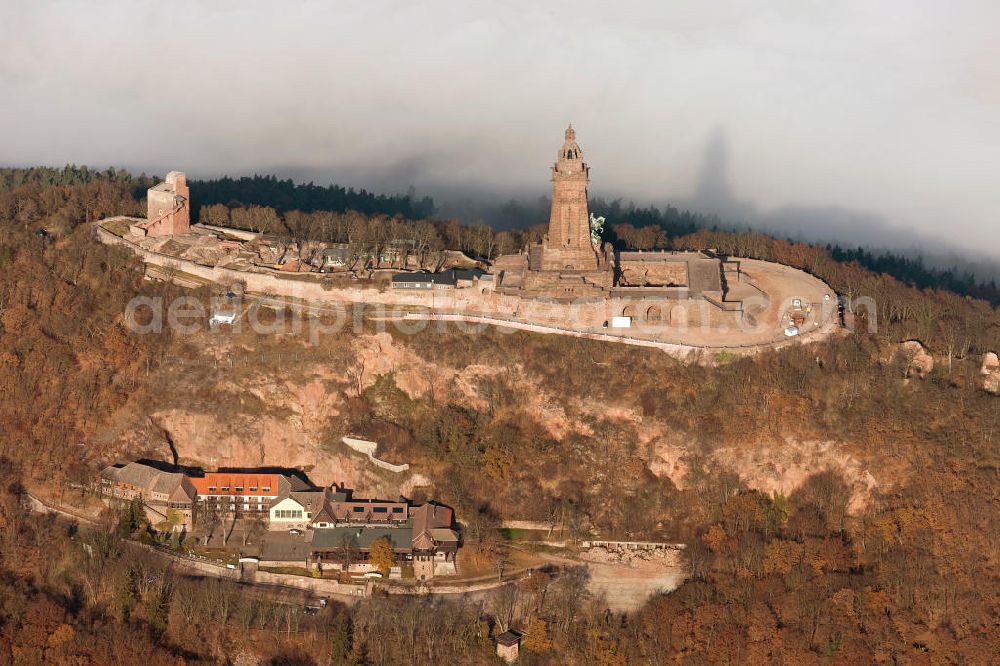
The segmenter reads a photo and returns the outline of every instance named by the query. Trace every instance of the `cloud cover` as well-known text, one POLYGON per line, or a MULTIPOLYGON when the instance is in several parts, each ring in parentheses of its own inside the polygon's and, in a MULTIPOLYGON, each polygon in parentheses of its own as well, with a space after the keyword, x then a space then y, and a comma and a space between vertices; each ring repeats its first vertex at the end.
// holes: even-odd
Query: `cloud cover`
POLYGON ((592 194, 662 204, 669 201, 794 227, 796 211, 833 237, 852 234, 842 215, 817 216, 815 211, 847 209, 891 233, 911 232, 1000 257, 1000 47, 994 37, 1000 6, 991 0, 852 0, 836 3, 801 0, 705 2, 414 2, 98 1, 47 2, 7 0, 0 10, 0 161, 10 164, 113 164, 159 172, 179 167, 195 177, 270 171, 366 187, 419 190, 442 197, 464 189, 532 197, 547 191, 547 171, 567 122, 573 122, 592 169, 592 194), (716 182, 708 172, 720 142, 723 156, 716 182))

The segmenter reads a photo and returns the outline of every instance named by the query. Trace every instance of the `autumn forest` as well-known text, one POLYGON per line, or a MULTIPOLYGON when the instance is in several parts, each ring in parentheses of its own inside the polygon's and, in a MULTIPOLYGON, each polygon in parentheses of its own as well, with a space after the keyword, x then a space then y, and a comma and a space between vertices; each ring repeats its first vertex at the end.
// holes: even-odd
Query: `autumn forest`
MULTIPOLYGON (((1000 649, 1000 398, 983 390, 980 369, 984 353, 1000 350, 1000 299, 995 285, 927 269, 919 262, 729 230, 697 214, 602 202, 610 239, 621 248, 703 249, 783 263, 816 275, 857 306, 843 313, 852 326, 825 343, 687 365, 656 351, 555 336, 485 332, 472 345, 459 330, 445 329, 410 338, 393 332, 394 342, 433 367, 459 370, 478 363, 498 370, 478 386, 479 408, 445 396, 412 398, 388 374, 349 398, 329 437, 350 432, 384 442, 387 455, 426 470, 438 498, 455 508, 469 546, 496 560, 508 548, 497 530, 504 519, 548 520, 558 514, 570 540, 589 535, 683 541, 687 579, 675 592, 654 596, 635 613, 611 613, 587 590, 585 572, 534 576, 487 599, 379 596, 353 605, 333 604, 312 616, 224 581, 189 580, 137 545, 117 515, 90 530, 26 508, 22 492, 31 486, 78 494, 102 466, 142 450, 123 450, 106 433, 129 412, 147 410, 170 382, 161 371, 167 357, 200 358, 191 341, 168 331, 138 336, 123 325, 127 301, 139 294, 168 297, 186 292, 173 284, 143 279, 142 266, 132 254, 94 241, 91 222, 115 215, 141 215, 151 179, 116 170, 0 169, 0 619, 0 663, 236 663, 246 653, 276 664, 494 663, 498 621, 526 629, 520 664, 815 663, 991 663, 1000 649), (742 452, 830 441, 879 477, 859 501, 855 482, 833 465, 813 470, 791 493, 768 492, 733 470, 742 452), (654 423, 686 452, 684 484, 656 472, 654 447, 642 437, 642 422, 654 423), (579 426, 557 436, 537 418, 535 395, 551 396, 579 426), (916 377, 898 344, 917 339, 936 361, 932 372, 916 377), (639 416, 633 422, 573 406, 599 403, 639 416)), ((541 237, 534 220, 505 229, 433 218, 433 201, 259 178, 192 182, 192 199, 202 222, 374 249, 403 236, 430 250, 457 249, 484 262, 541 237)), ((347 353, 355 334, 347 330, 316 346, 293 336, 275 340, 245 330, 237 342, 246 350, 295 350, 307 359, 347 353)), ((184 402, 192 395, 174 392, 165 399, 184 402)))

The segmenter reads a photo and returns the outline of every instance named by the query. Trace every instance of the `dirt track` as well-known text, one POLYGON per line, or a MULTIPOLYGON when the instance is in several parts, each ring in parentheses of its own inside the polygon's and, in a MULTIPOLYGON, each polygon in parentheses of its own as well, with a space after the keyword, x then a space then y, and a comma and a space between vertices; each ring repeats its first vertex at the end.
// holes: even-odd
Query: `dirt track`
POLYGON ((655 594, 669 592, 677 588, 684 580, 683 571, 651 571, 632 569, 624 566, 596 563, 586 563, 590 574, 589 590, 597 596, 603 595, 609 609, 619 612, 634 611, 644 603, 647 599, 655 594))

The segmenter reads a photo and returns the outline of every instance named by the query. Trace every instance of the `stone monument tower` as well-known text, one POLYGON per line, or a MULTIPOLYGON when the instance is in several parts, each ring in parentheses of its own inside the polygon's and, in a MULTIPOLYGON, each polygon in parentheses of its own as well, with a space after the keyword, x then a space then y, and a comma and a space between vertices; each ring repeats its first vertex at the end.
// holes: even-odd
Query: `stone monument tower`
POLYGON ((576 141, 575 131, 570 124, 565 133, 565 140, 557 155, 557 160, 552 169, 553 193, 548 234, 545 240, 542 256, 542 270, 593 270, 599 268, 599 254, 592 242, 590 228, 587 189, 589 178, 589 167, 583 160, 583 153, 576 141))
POLYGON ((525 253, 498 257, 492 266, 498 277, 498 291, 527 298, 543 298, 556 301, 565 300, 606 298, 613 286, 615 271, 615 255, 610 245, 592 241, 588 200, 589 167, 583 161, 583 152, 577 143, 574 129, 570 125, 565 132, 565 140, 551 169, 553 192, 548 232, 540 243, 529 244, 525 253))

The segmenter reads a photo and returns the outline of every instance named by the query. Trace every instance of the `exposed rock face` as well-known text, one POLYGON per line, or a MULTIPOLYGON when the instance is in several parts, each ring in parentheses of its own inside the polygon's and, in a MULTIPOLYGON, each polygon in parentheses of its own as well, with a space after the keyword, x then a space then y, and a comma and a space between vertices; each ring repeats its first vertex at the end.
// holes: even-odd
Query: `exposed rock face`
POLYGON ((787 496, 799 489, 812 475, 829 470, 839 474, 850 488, 849 513, 858 514, 866 508, 876 489, 884 491, 891 482, 909 474, 905 466, 887 470, 884 465, 877 466, 864 454, 840 442, 790 439, 747 443, 734 446, 724 446, 716 449, 701 460, 703 454, 691 445, 690 438, 672 430, 668 425, 655 419, 633 415, 636 422, 639 448, 649 451, 648 467, 656 476, 669 479, 679 490, 695 486, 698 480, 690 475, 692 470, 706 465, 737 474, 748 487, 769 494, 777 491, 787 496))
POLYGON ((164 371, 162 388, 165 398, 147 412, 134 406, 124 409, 103 437, 121 461, 140 454, 169 461, 174 451, 182 464, 218 467, 284 466, 302 468, 316 484, 343 483, 362 496, 392 497, 431 485, 419 461, 388 458, 392 463, 414 463, 409 471, 397 474, 382 470, 339 441, 342 434, 377 439, 366 432, 346 432, 352 397, 376 384, 378 377, 390 374, 396 387, 412 399, 429 398, 439 404, 452 403, 483 412, 491 407, 484 383, 501 372, 514 391, 533 398, 524 408, 525 415, 544 425, 550 436, 559 439, 576 436, 595 437, 595 425, 606 421, 634 440, 636 450, 652 472, 683 489, 698 483, 697 471, 703 464, 739 474, 748 486, 768 493, 777 490, 790 494, 815 473, 831 469, 840 473, 851 488, 850 512, 862 511, 873 490, 905 474, 906 470, 885 471, 884 464, 876 467, 864 453, 834 442, 789 440, 764 442, 750 441, 705 452, 668 424, 628 405, 616 405, 582 397, 562 401, 516 364, 506 368, 482 364, 453 367, 427 360, 386 332, 344 340, 336 360, 286 366, 272 365, 260 372, 251 364, 232 366, 224 361, 229 353, 242 354, 230 339, 205 336, 198 379, 193 384, 185 366, 164 371))
MULTIPOLYGON (((477 365, 456 369, 426 362, 407 347, 397 344, 388 333, 360 336, 352 341, 348 364, 324 363, 296 367, 293 372, 275 371, 245 374, 235 379, 225 363, 218 364, 219 371, 198 381, 204 393, 198 401, 178 400, 157 407, 149 416, 157 428, 151 429, 125 422, 105 436, 118 442, 124 458, 140 451, 157 459, 170 460, 173 455, 162 434, 167 433, 181 463, 213 469, 223 467, 277 466, 303 468, 315 484, 326 485, 334 482, 347 485, 361 495, 393 497, 430 484, 426 477, 412 470, 397 475, 380 469, 341 442, 338 434, 327 429, 342 423, 347 399, 374 385, 380 375, 392 374, 397 387, 413 399, 428 395, 483 411, 489 406, 478 392, 479 381, 498 372, 496 368, 477 365)), ((223 340, 215 340, 203 347, 204 354, 222 359, 231 350, 223 340)), ((192 389, 182 373, 171 376, 177 383, 163 389, 170 395, 184 395, 192 389)))
MULTIPOLYGON (((811 475, 828 470, 836 471, 849 486, 851 494, 848 511, 853 514, 861 513, 868 504, 875 489, 884 485, 885 473, 879 472, 883 482, 876 480, 866 463, 837 443, 826 441, 803 441, 788 439, 782 442, 735 447, 729 446, 718 449, 711 454, 710 462, 720 468, 738 474, 748 487, 770 494, 778 491, 788 496, 802 486, 811 475)), ((653 458, 650 462, 650 468, 656 476, 667 477, 680 489, 691 483, 688 478, 689 466, 687 461, 690 450, 681 443, 664 438, 652 445, 653 458)))
POLYGON ((1000 358, 996 352, 989 352, 984 355, 983 362, 981 368, 981 374, 983 377, 983 389, 993 394, 1000 394, 1000 358))
MULTIPOLYGON (((721 448, 712 455, 718 464, 739 474, 750 487, 769 494, 778 491, 788 496, 803 485, 812 474, 828 470, 838 473, 849 486, 851 494, 848 510, 851 514, 858 514, 866 508, 873 492, 880 484, 868 469, 866 464, 834 442, 822 441, 801 441, 789 439, 782 443, 750 449, 721 448)), ((885 479, 884 470, 880 475, 885 479)))
POLYGON ((689 465, 686 459, 689 453, 689 448, 683 440, 675 441, 670 441, 671 438, 660 438, 652 446, 653 455, 649 463, 649 468, 657 477, 668 477, 676 487, 681 490, 685 489, 688 484, 689 465))
MULTIPOLYGON (((223 467, 278 466, 301 468, 307 471, 311 480, 320 485, 335 483, 345 484, 360 493, 389 497, 411 493, 415 487, 428 485, 428 480, 419 474, 410 473, 394 474, 378 469, 363 456, 352 451, 340 442, 324 441, 318 417, 320 412, 337 413, 330 403, 323 405, 314 413, 302 402, 303 410, 293 409, 285 416, 272 414, 255 417, 244 415, 232 420, 219 419, 213 416, 174 409, 157 412, 154 418, 163 429, 168 431, 182 463, 202 466, 208 469, 223 467)), ((294 392, 286 394, 291 407, 294 392)))
POLYGON ((906 372, 907 377, 915 376, 922 379, 933 370, 934 364, 934 359, 920 342, 915 340, 910 340, 902 343, 899 349, 899 353, 904 354, 904 358, 908 358, 909 362, 906 372))

